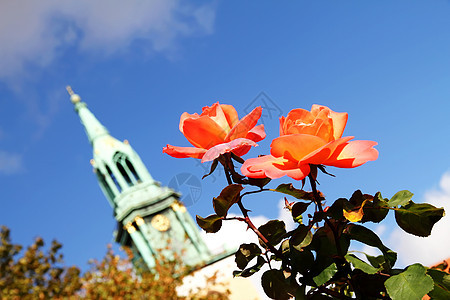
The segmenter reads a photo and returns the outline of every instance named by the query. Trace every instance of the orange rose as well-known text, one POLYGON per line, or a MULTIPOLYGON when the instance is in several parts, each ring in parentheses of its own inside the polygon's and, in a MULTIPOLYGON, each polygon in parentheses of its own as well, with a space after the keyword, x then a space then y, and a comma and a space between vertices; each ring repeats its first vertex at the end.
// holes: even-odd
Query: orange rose
POLYGON ((178 158, 184 158, 188 157, 201 158, 202 162, 214 160, 222 154, 232 152, 239 156, 246 154, 252 146, 257 146, 256 142, 262 140, 265 136, 264 125, 255 126, 262 113, 261 107, 256 108, 239 121, 237 112, 233 106, 216 103, 209 107, 203 107, 201 114, 189 114, 186 112, 181 115, 179 129, 194 147, 179 147, 168 145, 163 148, 163 152, 178 158))
POLYGON ((242 173, 247 177, 258 178, 279 178, 285 175, 297 180, 305 178, 310 173, 310 164, 334 166, 344 168, 353 168, 378 158, 378 151, 372 147, 378 144, 372 141, 349 141, 355 137, 342 137, 348 117, 347 113, 337 113, 325 106, 313 105, 311 111, 300 109, 295 109, 289 112, 286 118, 280 117, 280 136, 272 141, 271 148, 271 155, 248 159, 241 168, 242 173))

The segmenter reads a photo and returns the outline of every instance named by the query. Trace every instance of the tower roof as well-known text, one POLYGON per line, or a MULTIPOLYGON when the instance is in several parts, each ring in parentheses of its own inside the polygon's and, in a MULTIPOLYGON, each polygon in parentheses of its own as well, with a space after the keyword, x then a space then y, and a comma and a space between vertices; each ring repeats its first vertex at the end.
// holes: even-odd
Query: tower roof
POLYGON ((80 120, 84 127, 89 140, 92 146, 94 140, 102 136, 109 135, 108 131, 98 120, 87 107, 87 104, 81 101, 81 97, 73 92, 72 88, 68 85, 66 88, 70 96, 70 99, 74 106, 75 111, 79 114, 80 120))

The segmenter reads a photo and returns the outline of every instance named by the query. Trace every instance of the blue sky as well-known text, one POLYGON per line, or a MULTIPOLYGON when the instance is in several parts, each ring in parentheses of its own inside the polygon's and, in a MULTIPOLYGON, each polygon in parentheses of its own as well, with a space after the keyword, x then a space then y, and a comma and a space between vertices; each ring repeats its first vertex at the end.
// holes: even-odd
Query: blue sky
MULTIPOLYGON (((368 193, 380 192, 390 198, 397 190, 408 189, 415 193, 415 202, 427 201, 449 209, 450 193, 449 117, 450 101, 450 3, 446 1, 294 1, 277 4, 267 1, 242 2, 238 1, 131 1, 124 4, 120 1, 44 1, 37 2, 29 0, 19 4, 13 1, 0 1, 0 178, 1 196, 0 223, 10 227, 14 242, 29 244, 35 236, 62 241, 66 264, 84 266, 89 258, 102 258, 115 226, 111 209, 101 192, 89 163, 93 153, 64 88, 69 83, 115 138, 128 140, 144 161, 153 177, 166 186, 176 174, 188 172, 199 178, 206 172, 195 159, 176 159, 161 153, 164 145, 189 146, 178 128, 179 117, 184 112, 200 112, 202 107, 218 101, 234 105, 242 118, 252 104, 263 105, 260 94, 264 92, 271 106, 276 106, 283 115, 293 108, 309 108, 315 103, 328 106, 336 111, 350 113, 345 134, 378 142, 379 159, 356 169, 343 170, 328 168, 337 178, 319 178, 320 188, 330 201, 342 197, 349 197, 356 188, 368 193)), ((389 247, 411 260, 425 259, 424 264, 449 256, 448 216, 426 250, 414 250, 417 240, 397 231, 391 213, 385 225, 374 227, 383 237, 389 247)), ((188 208, 192 214, 207 215, 212 213, 212 199, 225 184, 224 175, 203 179, 201 198, 188 208)), ((246 204, 254 216, 278 217, 279 194, 250 198, 246 204)), ((264 122, 268 137, 249 153, 247 157, 268 153, 270 141, 278 135, 278 118, 265 112, 264 122)), ((290 181, 285 177, 272 184, 290 181)))

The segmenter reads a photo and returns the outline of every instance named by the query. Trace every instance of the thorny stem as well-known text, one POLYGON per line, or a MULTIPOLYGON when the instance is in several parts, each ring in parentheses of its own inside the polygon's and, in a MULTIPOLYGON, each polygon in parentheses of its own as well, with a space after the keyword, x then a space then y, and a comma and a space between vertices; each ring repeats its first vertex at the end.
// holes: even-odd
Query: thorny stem
MULTIPOLYGON (((244 217, 244 221, 252 231, 254 231, 257 236, 261 239, 268 249, 272 252, 278 257, 282 257, 281 252, 276 249, 258 229, 253 223, 250 219, 248 215, 248 210, 243 205, 241 200, 242 196, 241 194, 237 203, 244 217)), ((220 161, 224 167, 225 174, 229 185, 233 184, 230 174, 230 169, 233 169, 234 167, 230 156, 225 156, 225 161, 220 161)), ((259 192, 258 190, 253 192, 259 192)), ((246 193, 252 193, 251 191, 246 193)))
POLYGON ((246 195, 257 193, 264 191, 270 191, 270 189, 266 189, 262 188, 259 190, 251 191, 243 193, 241 196, 241 198, 246 195))
MULTIPOLYGON (((324 213, 321 202, 321 199, 316 186, 316 180, 311 173, 308 176, 313 193, 315 203, 325 222, 330 228, 332 231, 336 246, 337 253, 340 259, 343 259, 344 255, 343 254, 342 249, 340 244, 339 235, 336 228, 324 213)), ((347 263, 343 267, 339 263, 337 266, 339 270, 343 271, 347 278, 349 284, 352 289, 355 293, 358 300, 359 298, 358 291, 355 290, 351 277, 346 275, 351 275, 347 271, 347 263)), ((331 290, 326 289, 330 292, 331 290)))
POLYGON ((324 216, 324 220, 325 222, 330 228, 332 230, 336 245, 337 251, 337 253, 339 257, 343 257, 342 249, 341 249, 339 241, 339 236, 337 231, 335 227, 328 218, 324 214, 323 207, 322 209, 321 199, 317 190, 316 183, 316 181, 310 173, 308 176, 312 190, 314 198, 314 201, 319 212, 324 216))
POLYGON ((265 256, 270 270, 271 269, 272 271, 272 267, 270 261, 269 256, 267 251, 266 250, 264 254, 265 256))

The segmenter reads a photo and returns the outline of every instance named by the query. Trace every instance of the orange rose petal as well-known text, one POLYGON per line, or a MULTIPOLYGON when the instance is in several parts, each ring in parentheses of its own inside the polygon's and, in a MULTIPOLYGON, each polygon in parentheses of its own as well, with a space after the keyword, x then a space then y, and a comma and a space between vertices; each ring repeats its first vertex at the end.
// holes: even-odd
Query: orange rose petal
POLYGON ((252 146, 248 145, 244 145, 236 149, 232 150, 233 153, 238 156, 242 156, 248 153, 250 150, 252 146))
POLYGON ((321 105, 313 104, 311 108, 311 114, 315 117, 317 117, 320 112, 325 110, 326 114, 328 115, 328 114, 331 110, 326 106, 321 105))
POLYGON ((315 121, 318 124, 316 133, 313 134, 317 136, 318 136, 325 140, 327 142, 334 140, 333 133, 333 122, 331 118, 329 118, 328 113, 329 113, 329 109, 324 109, 319 112, 315 121))
POLYGON ((303 179, 309 174, 310 170, 309 164, 301 167, 302 168, 297 168, 296 163, 292 162, 280 157, 275 157, 271 155, 267 155, 260 157, 256 158, 252 158, 245 161, 241 168, 241 171, 243 175, 253 178, 263 178, 268 177, 274 179, 279 178, 286 175, 294 179, 299 180, 303 179))
POLYGON ((213 160, 218 157, 222 154, 233 151, 238 151, 239 153, 239 149, 244 147, 246 148, 249 146, 257 146, 257 145, 254 141, 247 139, 243 138, 239 138, 227 143, 222 143, 215 146, 209 149, 204 155, 202 159, 202 163, 204 162, 213 160))
POLYGON ((186 158, 190 157, 195 158, 202 158, 204 154, 206 151, 205 149, 190 147, 181 147, 173 146, 168 144, 167 146, 163 148, 163 153, 165 153, 173 157, 180 158, 186 158))
POLYGON ((368 161, 372 161, 378 159, 378 151, 372 147, 378 144, 373 141, 368 141, 358 140, 349 142, 338 147, 328 160, 322 163, 326 165, 344 168, 351 168, 359 166, 367 162, 368 161))
POLYGON ((291 120, 286 119, 284 122, 283 127, 284 127, 283 132, 285 133, 281 134, 280 135, 280 136, 283 135, 291 134, 289 133, 289 129, 293 126, 294 122, 291 120))
POLYGON ((264 124, 263 124, 256 126, 250 130, 247 134, 246 138, 252 140, 256 142, 260 141, 266 137, 266 134, 264 128, 264 124))
POLYGON ((220 104, 218 102, 214 103, 214 104, 210 106, 206 106, 202 107, 202 111, 201 116, 209 116, 211 115, 211 111, 216 109, 215 108, 220 104))
POLYGON ((339 147, 343 148, 343 146, 340 146, 346 143, 350 140, 354 138, 355 137, 349 136, 349 137, 345 137, 331 142, 327 144, 313 152, 312 152, 306 156, 301 160, 300 164, 323 164, 336 150, 339 147))
POLYGON ((326 110, 328 115, 333 121, 333 133, 334 139, 337 139, 341 137, 344 131, 347 121, 348 117, 348 113, 340 113, 332 111, 332 110, 325 106, 313 104, 311 110, 312 113, 317 115, 321 111, 326 110))
POLYGON ((333 120, 334 138, 337 139, 341 137, 343 133, 347 122, 348 116, 348 114, 346 113, 339 113, 331 111, 330 114, 330 115, 333 120))
POLYGON ((312 123, 314 120, 314 116, 308 111, 307 110, 298 108, 299 109, 294 109, 289 112, 286 118, 286 120, 302 120, 304 124, 312 123))
POLYGON ((199 116, 197 113, 191 114, 184 112, 181 116, 180 118, 179 129, 183 134, 183 125, 185 120, 189 118, 195 119, 200 117, 199 116))
POLYGON ((282 156, 290 160, 298 161, 302 160, 305 156, 327 144, 325 141, 319 137, 311 135, 301 134, 293 134, 291 135, 285 135, 277 138, 272 141, 271 148, 271 154, 276 157, 280 157, 282 156))
POLYGON ((282 116, 282 118, 281 116, 279 120, 280 124, 280 136, 281 136, 286 134, 284 129, 285 125, 283 124, 285 124, 285 120, 286 120, 284 116, 282 116))
POLYGON ((230 141, 239 138, 245 138, 247 134, 256 124, 259 118, 261 117, 262 109, 261 107, 257 107, 254 109, 248 114, 239 121, 231 130, 228 134, 225 139, 225 141, 230 141))
POLYGON ((324 120, 316 120, 316 122, 309 124, 289 124, 288 127, 285 132, 287 134, 302 134, 315 135, 323 121, 324 120))
POLYGON ((310 172, 310 165, 302 165, 298 167, 293 169, 285 170, 287 176, 288 176, 294 179, 295 180, 301 180, 305 178, 310 172))
POLYGON ((239 121, 237 112, 236 112, 235 108, 231 105, 222 104, 220 105, 223 111, 228 122, 230 128, 234 127, 238 122, 239 121))
POLYGON ((185 136, 193 146, 200 148, 208 149, 218 144, 223 143, 226 134, 222 128, 213 120, 207 116, 201 116, 201 117, 194 119, 189 118, 184 121, 183 126, 183 133, 185 136))
POLYGON ((222 128, 225 133, 229 132, 231 128, 228 123, 227 119, 222 109, 222 107, 218 102, 209 107, 204 107, 201 116, 205 115, 209 117, 214 121, 222 128))

